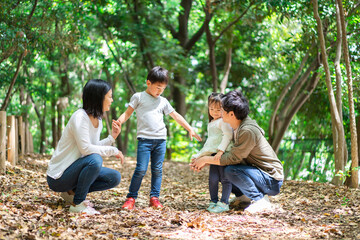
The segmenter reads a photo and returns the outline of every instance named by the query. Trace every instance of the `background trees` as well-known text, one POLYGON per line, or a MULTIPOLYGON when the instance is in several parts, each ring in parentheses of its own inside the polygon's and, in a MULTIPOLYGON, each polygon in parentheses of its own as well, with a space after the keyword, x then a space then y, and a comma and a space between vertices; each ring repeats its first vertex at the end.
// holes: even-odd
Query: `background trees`
MULTIPOLYGON (((205 138, 207 115, 206 98, 213 91, 228 91, 240 87, 251 103, 251 115, 267 132, 267 137, 283 162, 287 179, 310 179, 320 181, 332 181, 337 184, 342 184, 351 163, 358 158, 350 149, 358 139, 354 135, 354 118, 358 113, 359 82, 358 77, 358 40, 359 4, 352 0, 344 2, 344 19, 346 30, 341 30, 340 13, 335 2, 318 0, 318 12, 323 28, 319 32, 312 7, 307 1, 288 1, 178 0, 160 1, 156 0, 36 1, 16 1, 4 0, 0 8, 0 106, 10 114, 23 115, 31 127, 36 150, 42 153, 52 152, 71 113, 81 106, 81 90, 86 81, 92 78, 102 78, 113 84, 115 100, 110 114, 104 119, 105 123, 123 113, 133 92, 144 90, 147 71, 157 65, 162 65, 172 73, 172 80, 164 94, 176 108, 205 138), (349 98, 350 88, 345 84, 348 78, 342 52, 349 53, 349 65, 353 71, 350 75, 353 79, 353 96, 349 98), (319 40, 319 33, 323 34, 329 70, 324 70, 324 58, 319 40), (334 101, 329 101, 328 92, 333 92, 334 101), (332 114, 334 106, 338 109, 336 115, 332 114), (348 47, 341 47, 347 39, 348 47), (355 102, 351 111, 351 100, 355 102), (350 143, 351 135, 355 139, 350 143)), ((179 126, 168 120, 169 135, 167 159, 187 160, 203 143, 190 142, 185 133, 179 126)), ((117 143, 121 149, 129 155, 135 155, 136 133, 135 118, 131 118, 123 128, 117 143)))

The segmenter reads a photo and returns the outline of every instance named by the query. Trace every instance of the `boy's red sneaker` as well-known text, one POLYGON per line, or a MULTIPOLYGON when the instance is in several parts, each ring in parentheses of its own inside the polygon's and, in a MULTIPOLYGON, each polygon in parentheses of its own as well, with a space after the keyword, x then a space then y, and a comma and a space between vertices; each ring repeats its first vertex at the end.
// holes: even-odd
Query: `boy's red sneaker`
POLYGON ((151 207, 158 208, 163 208, 163 206, 160 202, 158 198, 159 197, 151 197, 149 206, 151 207))
POLYGON ((134 209, 135 205, 135 199, 131 197, 129 197, 129 199, 128 197, 122 207, 123 209, 127 209, 130 210, 134 209))

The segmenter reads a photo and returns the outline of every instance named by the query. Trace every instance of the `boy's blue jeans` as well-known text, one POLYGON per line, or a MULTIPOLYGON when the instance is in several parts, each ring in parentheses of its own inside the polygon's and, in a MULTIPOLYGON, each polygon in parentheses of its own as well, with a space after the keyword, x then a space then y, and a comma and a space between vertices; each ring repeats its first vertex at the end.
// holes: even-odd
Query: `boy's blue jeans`
POLYGON ((226 166, 225 171, 225 175, 234 186, 233 190, 238 190, 235 196, 240 196, 243 194, 252 200, 256 201, 262 199, 264 195, 268 195, 273 196, 279 193, 283 182, 275 179, 266 174, 256 167, 252 166, 244 165, 232 165, 226 166))
POLYGON ((48 176, 47 177, 47 181, 50 188, 51 189, 56 192, 66 192, 72 190, 75 192, 73 203, 77 205, 84 201, 88 193, 90 192, 106 190, 112 188, 116 186, 120 183, 121 177, 120 173, 113 169, 102 167, 103 160, 101 156, 97 154, 92 154, 78 159, 65 170, 62 176, 58 179, 54 179, 48 176))
POLYGON ((218 201, 218 187, 220 181, 222 185, 222 196, 220 201, 224 203, 229 204, 229 197, 231 193, 232 188, 232 184, 231 183, 225 176, 224 172, 225 166, 214 165, 210 165, 209 176, 209 186, 210 198, 211 202, 217 203, 218 201))
POLYGON ((151 186, 150 197, 159 197, 160 193, 162 178, 162 168, 164 160, 166 149, 166 139, 152 139, 138 138, 137 157, 137 164, 133 175, 131 181, 127 198, 131 197, 136 199, 141 185, 142 180, 146 173, 150 159, 151 161, 151 186))

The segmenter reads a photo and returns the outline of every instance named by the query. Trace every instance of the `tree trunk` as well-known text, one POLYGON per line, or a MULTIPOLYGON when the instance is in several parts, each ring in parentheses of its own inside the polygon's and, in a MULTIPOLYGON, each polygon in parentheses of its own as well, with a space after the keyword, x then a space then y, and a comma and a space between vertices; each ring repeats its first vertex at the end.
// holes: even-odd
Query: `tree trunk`
MULTIPOLYGON (((337 108, 339 112, 340 121, 343 122, 342 113, 342 76, 340 66, 341 53, 342 35, 340 19, 338 6, 336 3, 336 14, 337 30, 336 51, 336 55, 334 63, 335 70, 336 76, 336 100, 337 108)), ((335 173, 338 173, 339 171, 344 172, 345 168, 345 165, 347 161, 347 151, 345 138, 343 125, 340 126, 340 131, 337 131, 334 125, 332 125, 333 133, 334 158, 335 168, 335 173)), ((332 183, 337 186, 342 185, 343 182, 340 177, 335 174, 332 180, 332 183)), ((332 114, 332 122, 336 121, 335 120, 332 114)))
MULTIPOLYGON (((292 178, 294 181, 297 177, 299 173, 303 166, 305 159, 305 152, 302 152, 302 156, 303 156, 299 165, 295 170, 294 174, 293 174, 292 178)), ((312 159, 311 155, 310 158, 311 159, 312 159)))
MULTIPOLYGON (((358 126, 360 126, 360 116, 359 114, 356 118, 357 127, 358 126)), ((360 128, 357 128, 357 136, 359 136, 360 136, 360 128)), ((358 145, 359 147, 360 145, 360 138, 358 137, 358 145)), ((360 148, 358 147, 358 156, 360 156, 360 148)), ((358 164, 360 165, 360 160, 359 158, 358 164)))
POLYGON ((317 70, 320 66, 318 57, 316 57, 312 63, 306 71, 292 88, 290 92, 286 102, 281 111, 275 118, 273 129, 274 129, 271 139, 270 143, 273 148, 275 152, 278 152, 280 145, 282 139, 291 122, 291 121, 294 116, 311 95, 313 91, 316 87, 319 80, 317 70), (305 87, 303 89, 303 84, 307 83, 305 87), (312 72, 312 77, 309 77, 312 72))
POLYGON ((182 88, 184 88, 186 84, 186 80, 185 79, 181 74, 177 73, 175 73, 174 76, 174 82, 180 85, 178 86, 174 85, 172 93, 174 102, 175 104, 175 108, 178 113, 183 116, 186 114, 186 100, 185 102, 186 96, 182 88))
POLYGON ((357 170, 359 160, 358 155, 357 132, 356 128, 355 115, 353 95, 352 76, 348 46, 346 35, 346 28, 344 11, 342 1, 338 0, 337 1, 339 8, 341 25, 342 33, 343 50, 347 76, 348 95, 349 107, 350 122, 351 142, 351 156, 352 160, 351 169, 351 179, 348 186, 354 188, 358 188, 359 184, 358 173, 358 168, 357 170))
POLYGON ((67 96, 69 96, 71 92, 71 89, 68 74, 68 57, 67 54, 64 58, 59 61, 59 71, 61 83, 60 90, 61 90, 57 102, 57 110, 58 114, 57 119, 57 139, 60 139, 62 134, 62 129, 65 124, 64 123, 63 110, 67 107, 68 103, 68 99, 67 96))
MULTIPOLYGON (((318 11, 318 4, 317 0, 312 0, 313 6, 314 16, 317 22, 318 34, 321 50, 322 56, 322 60, 326 77, 326 82, 329 100, 330 104, 330 108, 332 117, 332 124, 338 133, 341 133, 342 124, 341 120, 335 99, 333 91, 330 73, 327 57, 325 42, 325 39, 323 33, 322 24, 318 11)), ((344 37, 347 34, 343 31, 342 32, 344 37)), ((336 146, 338 142, 334 142, 333 146, 336 146)))
POLYGON ((44 153, 45 153, 46 143, 46 116, 46 101, 44 101, 43 114, 42 116, 38 107, 37 107, 33 98, 29 92, 29 95, 31 100, 37 116, 39 120, 41 135, 39 151, 41 154, 44 153))
POLYGON ((6 143, 7 121, 6 112, 4 111, 0 111, 0 174, 4 174, 6 170, 6 143))
MULTIPOLYGON (((255 1, 252 1, 242 14, 239 15, 236 19, 231 22, 221 31, 219 35, 213 38, 210 28, 209 24, 213 16, 213 11, 210 7, 214 4, 210 0, 206 0, 206 5, 204 9, 206 17, 205 18, 205 22, 204 26, 205 26, 206 37, 209 49, 209 58, 210 68, 212 79, 213 92, 218 92, 218 75, 216 65, 216 58, 215 49, 216 43, 227 31, 232 30, 232 26, 238 22, 248 11, 255 1)), ((231 65, 231 55, 232 49, 230 44, 230 46, 226 61, 230 61, 225 63, 225 73, 224 78, 222 82, 222 91, 223 93, 227 83, 227 80, 231 65)), ((232 41, 232 34, 231 36, 231 43, 232 41)))
POLYGON ((27 50, 23 50, 25 51, 20 55, 17 66, 16 71, 12 79, 7 93, 4 101, 0 109, 0 111, 6 111, 6 109, 10 101, 12 90, 19 73, 21 65, 22 65, 23 58, 26 56, 27 52, 27 50))
MULTIPOLYGON (((193 0, 181 0, 180 4, 183 10, 179 13, 178 20, 178 31, 176 32, 174 28, 167 22, 164 24, 167 26, 173 37, 179 41, 179 44, 182 48, 184 57, 186 57, 192 48, 201 37, 205 30, 205 25, 208 24, 206 17, 203 24, 196 32, 195 32, 191 38, 189 38, 188 31, 188 26, 189 16, 191 11, 192 5, 193 0)), ((186 91, 183 90, 186 89, 186 81, 181 72, 181 71, 174 72, 174 83, 171 83, 173 98, 175 104, 175 108, 178 113, 184 116, 186 113, 186 101, 185 103, 186 95, 186 91)))
POLYGON ((233 33, 231 33, 229 43, 229 48, 228 48, 226 56, 226 60, 224 68, 224 75, 220 85, 220 92, 224 94, 227 85, 230 72, 230 71, 232 64, 232 47, 233 37, 233 33))
MULTIPOLYGON (((51 147, 55 149, 57 145, 58 139, 56 116, 56 96, 52 96, 51 99, 51 107, 50 105, 51 119, 52 138, 51 147)), ((55 81, 51 80, 50 79, 51 85, 52 93, 55 93, 56 91, 56 86, 55 81)))
MULTIPOLYGON (((143 59, 143 63, 149 72, 155 65, 154 66, 154 61, 150 53, 147 49, 148 45, 148 41, 140 29, 139 28, 136 32, 139 40, 139 45, 140 49, 143 59)), ((131 16, 135 23, 140 26, 141 22, 139 18, 140 15, 143 10, 141 4, 139 4, 138 0, 133 0, 133 10, 128 2, 128 10, 132 12, 131 16)))
POLYGON ((275 127, 275 122, 278 115, 277 113, 283 100, 291 88, 299 77, 308 59, 312 48, 310 48, 308 52, 305 55, 298 69, 295 73, 293 77, 291 79, 283 89, 275 104, 273 113, 270 120, 269 127, 269 133, 268 131, 269 139, 269 143, 271 144, 273 140, 273 138, 275 127))

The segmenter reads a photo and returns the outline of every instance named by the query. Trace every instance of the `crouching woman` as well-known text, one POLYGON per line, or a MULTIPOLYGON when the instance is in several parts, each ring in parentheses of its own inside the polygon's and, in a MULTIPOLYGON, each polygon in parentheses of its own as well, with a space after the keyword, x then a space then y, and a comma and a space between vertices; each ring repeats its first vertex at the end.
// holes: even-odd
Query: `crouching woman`
POLYGON ((71 117, 64 130, 56 148, 48 165, 47 174, 47 181, 50 188, 56 192, 60 192, 65 201, 71 204, 69 211, 79 213, 85 213, 89 215, 98 214, 100 213, 93 208, 93 204, 86 200, 87 193, 106 190, 117 186, 120 182, 121 176, 119 172, 113 169, 107 168, 102 166, 104 156, 106 157, 115 156, 121 159, 122 164, 124 160, 123 153, 115 147, 111 146, 115 141, 121 130, 121 124, 117 121, 112 121, 112 133, 106 138, 100 141, 100 134, 102 130, 102 121, 103 113, 110 110, 110 106, 113 101, 111 85, 103 80, 98 79, 94 79, 87 82, 83 90, 83 107, 75 112, 71 117))

